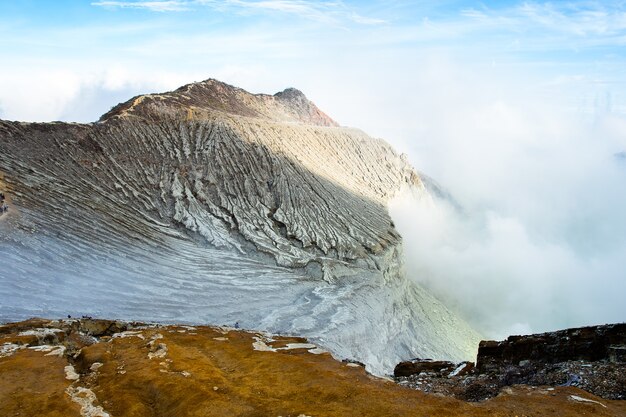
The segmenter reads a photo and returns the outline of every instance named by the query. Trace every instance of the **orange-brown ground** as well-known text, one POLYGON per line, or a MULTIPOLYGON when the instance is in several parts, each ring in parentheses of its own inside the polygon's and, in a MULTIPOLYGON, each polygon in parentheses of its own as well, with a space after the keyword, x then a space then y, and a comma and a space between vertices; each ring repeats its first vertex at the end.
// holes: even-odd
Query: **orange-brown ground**
POLYGON ((481 403, 466 403, 455 399, 426 394, 399 386, 393 382, 370 376, 363 368, 336 361, 327 353, 313 354, 310 347, 285 348, 288 343, 306 343, 304 339, 279 337, 269 340, 261 335, 232 329, 176 326, 134 328, 127 332, 90 341, 75 330, 45 335, 23 335, 24 330, 42 328, 68 328, 68 322, 32 321, 0 327, 0 362, 0 416, 8 416, 169 416, 411 416, 626 416, 626 402, 604 400, 575 388, 548 389, 517 386, 507 389, 497 397, 481 403), (54 345, 67 346, 66 351, 60 356, 54 345), (38 351, 27 346, 51 345, 38 351), (70 363, 75 369, 65 369, 70 363))

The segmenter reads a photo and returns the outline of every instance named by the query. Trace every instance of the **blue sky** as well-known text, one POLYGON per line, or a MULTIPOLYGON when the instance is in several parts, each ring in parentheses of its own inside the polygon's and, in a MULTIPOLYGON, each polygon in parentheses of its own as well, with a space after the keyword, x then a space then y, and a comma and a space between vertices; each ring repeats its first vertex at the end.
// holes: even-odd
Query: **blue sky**
POLYGON ((360 128, 406 152, 415 166, 443 184, 464 207, 463 216, 443 209, 434 212, 423 208, 398 209, 394 218, 406 240, 405 252, 409 254, 409 273, 471 319, 482 330, 493 337, 577 325, 625 320, 626 266, 626 166, 613 156, 626 150, 626 1, 510 1, 500 2, 432 1, 182 0, 154 1, 0 1, 0 118, 30 121, 93 121, 117 103, 141 93, 167 91, 193 81, 216 78, 254 92, 273 93, 292 86, 298 88, 341 124, 360 128))
POLYGON ((623 108, 625 58, 623 50, 626 39, 626 6, 621 2, 569 2, 367 1, 340 1, 318 2, 302 0, 239 0, 67 1, 20 1, 0 3, 0 53, 2 57, 0 105, 0 117, 33 120, 66 119, 93 120, 111 105, 104 101, 124 99, 124 95, 170 88, 191 81, 216 77, 256 92, 273 92, 293 85, 303 90, 344 123, 353 124, 360 120, 341 110, 347 103, 329 97, 334 91, 350 95, 350 91, 365 83, 398 85, 432 60, 443 59, 477 73, 491 72, 495 76, 527 75, 527 84, 547 88, 570 83, 576 92, 570 92, 573 105, 584 106, 609 92, 613 107, 623 108), (35 82, 27 78, 42 78, 40 92, 49 103, 40 107, 14 98, 19 86, 35 82), (79 96, 83 103, 81 112, 71 109, 79 96), (49 84, 66 84, 64 93, 49 84), (86 94, 91 103, 85 108, 86 94))

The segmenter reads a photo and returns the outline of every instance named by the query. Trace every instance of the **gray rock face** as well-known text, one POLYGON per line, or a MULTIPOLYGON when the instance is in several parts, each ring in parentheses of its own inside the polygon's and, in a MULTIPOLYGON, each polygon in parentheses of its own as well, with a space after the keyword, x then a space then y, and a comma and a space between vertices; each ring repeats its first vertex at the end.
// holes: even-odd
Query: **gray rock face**
POLYGON ((388 372, 400 356, 428 356, 462 360, 471 356, 478 336, 433 298, 403 277, 401 240, 386 210, 387 202, 403 189, 428 196, 418 175, 389 145, 354 129, 341 128, 298 91, 290 88, 273 96, 254 95, 211 79, 167 93, 137 97, 117 106, 94 124, 0 122, 0 186, 12 199, 12 208, 0 225, 0 318, 16 320, 35 315, 87 314, 143 320, 240 323, 247 327, 302 334, 331 349, 336 355, 358 359, 378 373, 388 372))

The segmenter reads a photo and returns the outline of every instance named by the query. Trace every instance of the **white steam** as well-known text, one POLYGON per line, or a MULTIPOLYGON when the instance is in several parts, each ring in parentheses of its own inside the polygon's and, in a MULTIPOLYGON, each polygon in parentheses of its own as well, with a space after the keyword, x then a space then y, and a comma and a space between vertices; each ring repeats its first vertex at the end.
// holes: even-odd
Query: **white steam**
POLYGON ((398 230, 403 234, 408 273, 459 312, 487 337, 500 338, 513 334, 536 332, 589 324, 626 321, 626 160, 615 155, 626 148, 626 121, 602 105, 593 112, 575 111, 559 102, 563 95, 548 101, 521 93, 511 82, 499 84, 499 89, 486 82, 474 84, 472 90, 489 85, 488 93, 472 96, 466 88, 456 88, 445 106, 421 107, 422 131, 412 141, 405 143, 414 165, 436 179, 445 192, 431 202, 404 195, 392 202, 390 209, 398 230))

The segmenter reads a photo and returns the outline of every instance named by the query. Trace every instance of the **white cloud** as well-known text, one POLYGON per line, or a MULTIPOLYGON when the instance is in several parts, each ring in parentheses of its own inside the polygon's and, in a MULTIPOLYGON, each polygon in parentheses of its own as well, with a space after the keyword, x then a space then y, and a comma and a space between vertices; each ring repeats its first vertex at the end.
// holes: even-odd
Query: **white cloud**
MULTIPOLYGON (((345 20, 349 20, 356 23, 366 25, 375 25, 385 23, 384 19, 366 17, 358 14, 340 2, 321 2, 298 0, 268 0, 256 1, 234 0, 226 0, 223 4, 238 7, 244 9, 268 11, 272 11, 293 14, 303 18, 329 23, 345 20)), ((212 0, 209 4, 215 4, 212 0)))
POLYGON ((12 74, 11 78, 1 77, 0 82, 0 104, 5 110, 2 117, 11 120, 46 121, 59 119, 63 106, 77 93, 79 87, 78 74, 69 71, 53 70, 42 72, 36 71, 36 76, 30 71, 24 71, 19 74, 12 74))
POLYGON ((385 23, 384 19, 368 17, 359 14, 341 2, 322 2, 299 0, 265 0, 257 1, 235 0, 175 0, 153 1, 114 1, 104 0, 90 3, 94 6, 109 8, 136 9, 143 9, 158 12, 171 12, 188 11, 198 7, 206 6, 222 12, 234 11, 239 12, 279 13, 295 15, 301 18, 324 23, 338 24, 342 22, 347 21, 363 25, 376 25, 385 23))
POLYGON ((350 19, 357 23, 365 25, 377 25, 387 23, 384 19, 368 17, 359 15, 355 13, 353 13, 349 15, 350 19))
POLYGON ((109 8, 136 9, 142 9, 157 12, 184 11, 189 10, 188 6, 189 2, 176 0, 152 1, 111 1, 106 0, 90 3, 94 6, 109 8))
POLYGON ((561 34, 581 38, 593 36, 595 41, 616 42, 623 43, 623 40, 613 37, 626 30, 626 13, 621 6, 607 5, 600 2, 550 2, 546 3, 524 2, 507 8, 495 8, 483 7, 479 9, 466 9, 461 12, 461 16, 471 19, 480 23, 483 28, 495 27, 513 32, 528 34, 533 32, 537 36, 548 34, 561 34))
POLYGON ((92 70, 80 68, 72 69, 49 69, 42 71, 36 68, 25 70, 18 74, 14 74, 9 78, 0 76, 0 107, 6 109, 2 113, 2 118, 9 120, 32 121, 46 121, 61 120, 75 122, 91 122, 96 120, 113 106, 139 94, 172 90, 192 80, 202 80, 208 77, 203 73, 171 71, 157 71, 147 74, 139 69, 112 65, 105 70, 92 70))
POLYGON ((461 63, 437 61, 440 74, 425 71, 415 75, 421 82, 405 86, 408 91, 418 91, 421 97, 407 96, 401 101, 406 125, 421 123, 419 134, 407 138, 403 146, 417 167, 435 178, 446 187, 462 208, 458 210, 450 201, 437 200, 434 205, 417 200, 398 200, 392 207, 393 218, 404 239, 408 273, 462 313, 488 337, 501 338, 512 332, 534 332, 574 326, 621 321, 626 317, 626 306, 619 300, 626 290, 623 272, 626 268, 626 192, 623 187, 626 176, 626 164, 612 155, 626 147, 626 117, 613 113, 589 114, 571 110, 564 89, 554 88, 548 96, 541 95, 532 78, 519 74, 470 74, 461 63), (408 122, 407 114, 414 114, 413 120, 408 122))
POLYGON ((254 1, 232 0, 225 0, 225 4, 247 9, 266 10, 295 14, 304 17, 319 20, 323 20, 327 19, 327 12, 336 8, 336 3, 315 2, 292 0, 276 0, 254 1))

